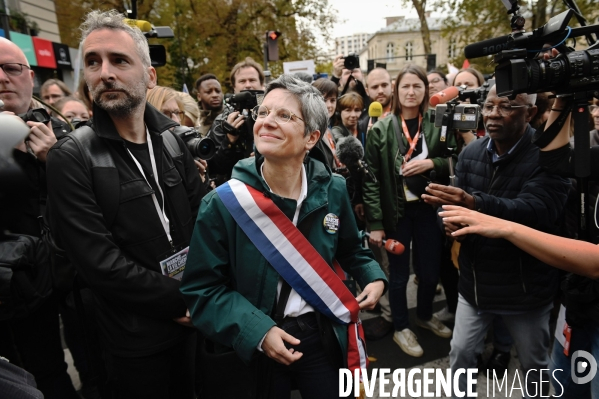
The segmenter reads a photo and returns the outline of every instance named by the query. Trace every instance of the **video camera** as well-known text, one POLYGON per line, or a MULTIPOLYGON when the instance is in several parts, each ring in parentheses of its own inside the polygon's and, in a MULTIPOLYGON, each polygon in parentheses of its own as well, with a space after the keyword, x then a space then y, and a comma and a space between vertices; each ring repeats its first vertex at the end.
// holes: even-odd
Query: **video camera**
POLYGON ((199 158, 205 160, 211 159, 216 154, 216 147, 215 142, 211 139, 206 137, 202 138, 196 130, 192 128, 184 126, 176 126, 173 130, 173 132, 182 139, 193 156, 195 158, 199 158))
MULTIPOLYGON (((480 88, 467 90, 463 87, 454 87, 444 90, 443 92, 457 93, 444 104, 438 104, 431 116, 431 121, 437 127, 447 127, 448 129, 469 130, 475 130, 482 128, 481 107, 485 100, 491 87, 495 84, 493 79, 486 81, 480 88), (460 102, 470 100, 470 104, 460 102)), ((433 103, 433 96, 430 103, 433 103)))
POLYGON ((584 50, 578 52, 564 44, 567 39, 599 31, 599 25, 585 26, 571 29, 568 24, 574 13, 572 9, 553 17, 543 26, 531 32, 515 32, 509 35, 483 41, 466 46, 465 54, 468 59, 495 54, 497 90, 498 96, 506 96, 512 99, 518 94, 554 91, 559 95, 595 91, 599 90, 599 42, 584 50), (538 54, 555 47, 560 53, 557 57, 547 60, 533 58, 538 54), (553 47, 542 47, 548 43, 553 47))

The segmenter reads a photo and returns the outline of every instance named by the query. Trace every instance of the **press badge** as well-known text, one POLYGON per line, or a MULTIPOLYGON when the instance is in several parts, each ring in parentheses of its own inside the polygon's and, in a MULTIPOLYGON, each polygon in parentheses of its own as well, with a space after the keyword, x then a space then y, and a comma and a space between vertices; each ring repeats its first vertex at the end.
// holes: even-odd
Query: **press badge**
POLYGON ((160 267, 163 275, 173 278, 180 281, 182 278, 184 269, 186 264, 189 247, 187 247, 167 258, 160 262, 160 267))

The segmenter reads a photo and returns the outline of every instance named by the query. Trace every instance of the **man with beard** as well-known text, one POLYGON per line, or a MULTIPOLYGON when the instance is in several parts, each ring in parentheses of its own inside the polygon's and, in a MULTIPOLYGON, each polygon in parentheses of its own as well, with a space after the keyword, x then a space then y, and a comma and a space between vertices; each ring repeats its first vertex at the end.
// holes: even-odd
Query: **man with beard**
POLYGON ((113 10, 108 12, 91 11, 82 26, 82 51, 85 79, 93 98, 93 120, 58 142, 49 153, 47 165, 51 227, 56 240, 76 267, 79 279, 93 292, 109 387, 114 398, 194 398, 194 365, 196 334, 189 321, 187 308, 179 291, 180 280, 172 278, 173 266, 184 267, 186 254, 202 194, 202 186, 192 157, 181 140, 167 130, 177 124, 146 102, 146 90, 156 86, 156 72, 151 65, 147 41, 141 31, 126 24, 123 15, 113 10), (115 195, 107 196, 95 189, 101 179, 114 181, 115 195), (180 156, 171 155, 165 144, 175 137, 180 156), (103 150, 102 158, 112 158, 113 166, 99 165, 98 147, 103 150), (85 138, 90 145, 81 145, 85 138))
POLYGON ((392 88, 390 75, 386 69, 382 68, 375 68, 367 75, 367 86, 366 91, 371 101, 376 101, 382 104, 383 110, 382 118, 390 113, 392 101, 392 88))
POLYGON ((202 136, 206 135, 210 129, 215 119, 223 110, 223 94, 221 86, 215 75, 211 74, 205 74, 196 80, 195 84, 196 94, 200 109, 199 131, 202 136))

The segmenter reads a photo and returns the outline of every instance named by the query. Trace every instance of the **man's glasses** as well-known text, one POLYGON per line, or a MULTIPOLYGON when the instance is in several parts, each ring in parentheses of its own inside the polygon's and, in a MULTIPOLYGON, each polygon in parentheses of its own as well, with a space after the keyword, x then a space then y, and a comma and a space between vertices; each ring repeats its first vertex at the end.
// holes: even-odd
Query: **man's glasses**
POLYGON ((516 109, 524 107, 531 107, 528 104, 524 105, 519 105, 503 104, 497 105, 486 103, 482 106, 482 110, 481 112, 483 116, 487 116, 491 114, 496 106, 497 107, 499 114, 504 117, 510 116, 513 112, 516 109))
POLYGON ((277 108, 273 110, 269 110, 266 106, 257 106, 252 109, 252 117, 254 120, 263 119, 267 117, 273 111, 275 120, 278 124, 284 124, 290 121, 293 116, 303 121, 304 120, 289 110, 285 108, 277 108))
POLYGON ((12 76, 18 76, 22 74, 23 68, 24 67, 28 69, 30 69, 30 67, 26 65, 18 63, 6 63, 4 64, 0 64, 0 69, 1 67, 5 74, 12 76))
POLYGON ((440 78, 435 78, 431 80, 430 79, 429 84, 435 84, 440 82, 444 79, 440 78))

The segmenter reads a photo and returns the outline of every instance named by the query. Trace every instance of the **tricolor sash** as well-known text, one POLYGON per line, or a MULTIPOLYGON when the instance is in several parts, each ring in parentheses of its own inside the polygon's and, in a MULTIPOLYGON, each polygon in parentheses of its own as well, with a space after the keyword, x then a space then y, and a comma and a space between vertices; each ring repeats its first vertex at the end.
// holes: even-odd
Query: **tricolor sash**
POLYGON ((310 305, 333 321, 348 326, 348 345, 347 362, 350 370, 368 367, 364 335, 359 315, 359 304, 341 279, 305 237, 272 200, 259 191, 236 179, 232 179, 217 188, 217 193, 237 223, 260 252, 290 286, 310 305))

